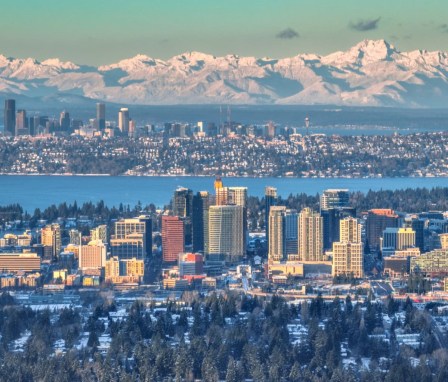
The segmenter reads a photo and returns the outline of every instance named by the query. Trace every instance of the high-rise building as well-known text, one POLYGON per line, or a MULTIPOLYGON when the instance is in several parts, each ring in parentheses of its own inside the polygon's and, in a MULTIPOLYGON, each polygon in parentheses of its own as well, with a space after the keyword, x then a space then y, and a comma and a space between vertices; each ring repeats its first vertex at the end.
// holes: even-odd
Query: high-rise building
POLYGON ((219 206, 220 205, 237 205, 243 207, 243 230, 244 248, 246 248, 247 238, 248 234, 247 229, 247 187, 223 187, 218 190, 217 198, 220 202, 219 206))
POLYGON ((340 233, 339 242, 346 242, 361 243, 361 233, 362 227, 359 223, 357 218, 352 217, 348 217, 341 220, 340 223, 340 233))
POLYGON ((371 252, 375 252, 379 251, 380 247, 380 239, 382 235, 384 230, 388 227, 398 227, 399 220, 397 215, 390 209, 373 209, 368 211, 366 222, 366 237, 367 243, 371 252))
POLYGON ((33 135, 35 135, 43 133, 46 126, 46 122, 48 121, 48 118, 49 117, 36 115, 32 117, 33 121, 33 131, 30 130, 30 134, 33 135))
POLYGON ((323 261, 323 241, 322 218, 320 214, 308 208, 304 208, 299 215, 299 230, 298 234, 299 238, 299 257, 301 261, 323 261))
POLYGON ((239 205, 245 208, 247 207, 247 187, 224 187, 221 178, 217 177, 215 181, 215 205, 225 205, 230 204, 239 205))
POLYGON ((208 230, 208 211, 210 204, 210 194, 206 191, 202 191, 194 195, 192 205, 193 207, 192 220, 193 252, 202 252, 206 251, 207 238, 208 230))
POLYGON ((215 204, 218 205, 224 205, 228 204, 228 187, 221 187, 215 189, 215 204))
POLYGON ((181 124, 177 123, 176 124, 172 124, 171 129, 171 135, 174 137, 184 138, 188 135, 186 133, 187 127, 185 124, 181 124))
POLYGON ((349 189, 326 189, 322 194, 320 200, 320 205, 321 209, 340 208, 349 207, 349 189))
POLYGON ((82 243, 82 236, 80 231, 76 229, 71 229, 69 232, 70 244, 74 245, 75 246, 80 246, 82 243))
POLYGON ((214 183, 214 187, 215 193, 214 198, 214 204, 217 205, 223 205, 227 204, 228 197, 227 192, 227 188, 224 187, 223 182, 221 176, 216 176, 214 183))
POLYGON ((321 215, 323 219, 323 245, 325 250, 331 249, 333 242, 339 241, 339 235, 340 221, 347 217, 356 217, 356 209, 349 207, 344 207, 342 208, 335 208, 321 209, 321 215))
POLYGON ((58 257, 58 256, 61 251, 61 230, 59 224, 52 224, 44 227, 41 231, 41 243, 45 249, 44 253, 45 253, 44 257, 48 260, 52 260, 58 257))
POLYGON ((269 246, 269 215, 271 206, 275 206, 277 203, 277 189, 273 187, 265 187, 265 219, 266 237, 268 248, 269 246))
POLYGON ((121 108, 118 115, 118 127, 122 134, 127 135, 128 135, 129 131, 129 120, 130 122, 129 112, 128 108, 121 108))
POLYGON ((415 231, 411 228, 402 228, 388 227, 383 231, 382 240, 382 249, 383 253, 386 249, 393 250, 403 250, 409 248, 415 247, 415 231))
POLYGON ((275 135, 275 126, 273 122, 271 121, 267 124, 266 129, 266 137, 269 138, 273 138, 275 135))
POLYGON ((363 243, 343 242, 334 242, 333 245, 333 259, 332 272, 333 276, 337 276, 341 275, 352 276, 355 278, 363 278, 363 243))
POLYGON ((146 215, 142 215, 138 217, 138 220, 145 225, 145 229, 144 233, 145 239, 145 251, 146 257, 151 257, 152 255, 152 247, 153 243, 152 239, 153 229, 153 220, 151 216, 146 215))
POLYGON ((237 205, 219 205, 217 206, 210 206, 209 210, 208 239, 208 255, 214 257, 219 256, 223 256, 227 262, 232 263, 241 261, 245 254, 244 221, 243 215, 244 211, 244 207, 237 205))
POLYGON ((134 233, 136 232, 127 234, 125 238, 113 238, 110 240, 111 256, 116 257, 120 260, 129 259, 135 258, 139 260, 144 260, 146 253, 146 245, 143 233, 134 233))
POLYGON ((15 100, 11 99, 7 99, 5 100, 4 111, 4 131, 5 135, 15 136, 16 118, 16 107, 15 100))
POLYGON ((421 253, 423 253, 425 249, 424 246, 424 236, 425 224, 425 220, 421 219, 412 219, 410 227, 415 231, 415 246, 419 248, 421 253))
POLYGON ((62 111, 60 114, 59 125, 60 123, 60 129, 67 132, 70 130, 71 126, 71 121, 70 117, 69 112, 65 111, 62 111))
POLYGON ((100 240, 88 242, 88 245, 82 245, 80 249, 79 258, 79 268, 83 269, 96 268, 100 268, 105 267, 106 261, 106 245, 100 240))
POLYGON ((28 122, 26 114, 26 110, 21 109, 17 111, 16 116, 15 136, 24 135, 28 135, 29 133, 28 126, 28 122))
POLYGON ((106 118, 105 120, 106 107, 104 103, 97 103, 96 106, 96 119, 97 125, 99 130, 104 130, 106 127, 106 118))
POLYGON ((129 125, 128 136, 131 137, 136 137, 137 133, 137 131, 136 122, 132 119, 129 120, 129 125))
POLYGON ((184 240, 185 240, 184 231, 184 222, 177 216, 162 216, 162 244, 163 260, 166 262, 174 262, 178 261, 179 254, 183 253, 185 249, 184 240))
MULTIPOLYGON (((100 225, 90 230, 91 236, 91 240, 94 241, 100 240, 104 243, 108 243, 108 234, 107 225, 100 225)), ((152 229, 151 231, 151 236, 152 234, 152 229)), ((151 244, 146 243, 149 245, 151 244)))
POLYGON ((180 187, 175 190, 172 202, 172 209, 173 215, 181 217, 187 217, 191 218, 192 216, 193 190, 186 188, 180 187))
POLYGON ((33 136, 35 135, 35 131, 34 124, 35 120, 34 117, 30 117, 27 119, 28 123, 28 129, 29 135, 33 136))
POLYGON ((285 239, 286 255, 288 256, 293 255, 297 255, 299 251, 298 248, 298 214, 296 210, 292 209, 287 209, 285 213, 285 239))
POLYGON ((348 217, 340 221, 340 237, 339 242, 334 242, 332 246, 333 250, 333 261, 332 272, 333 276, 345 275, 350 276, 351 275, 356 278, 363 278, 363 245, 361 239, 361 225, 356 218, 348 217))
POLYGON ((243 208, 247 208, 247 187, 228 187, 228 193, 227 191, 228 199, 227 204, 232 204, 242 206, 243 208))
POLYGON ((214 184, 215 188, 215 205, 219 206, 230 205, 235 205, 243 207, 243 232, 244 248, 246 247, 247 237, 248 232, 247 231, 247 187, 224 187, 222 181, 221 177, 217 176, 214 184))
POLYGON ((270 229, 269 234, 269 238, 268 257, 270 262, 286 260, 286 254, 285 229, 286 221, 285 217, 286 213, 286 207, 282 206, 270 206, 269 223, 270 229))
POLYGON ((123 258, 129 259, 134 257, 141 260, 152 255, 152 219, 146 215, 131 219, 123 219, 115 223, 115 234, 111 240, 111 248, 112 256, 118 256, 120 260, 123 258))
POLYGON ((176 189, 172 200, 172 209, 173 215, 180 217, 184 222, 185 245, 188 246, 192 244, 192 226, 193 204, 193 190, 181 187, 176 189))

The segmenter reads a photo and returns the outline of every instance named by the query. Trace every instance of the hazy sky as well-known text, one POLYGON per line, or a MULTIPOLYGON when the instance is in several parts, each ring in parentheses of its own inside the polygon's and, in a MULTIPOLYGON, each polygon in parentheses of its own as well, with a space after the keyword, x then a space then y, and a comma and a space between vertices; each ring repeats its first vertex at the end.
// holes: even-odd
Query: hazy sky
POLYGON ((40 59, 56 57, 82 64, 100 65, 110 63, 142 53, 154 57, 165 59, 177 54, 193 50, 219 55, 233 53, 261 57, 284 57, 306 52, 323 54, 347 48, 365 38, 374 39, 384 38, 403 51, 415 49, 448 50, 448 0, 377 0, 373 1, 351 0, 73 0, 14 0, 2 2, 0 16, 0 54, 16 57, 34 57, 40 59))

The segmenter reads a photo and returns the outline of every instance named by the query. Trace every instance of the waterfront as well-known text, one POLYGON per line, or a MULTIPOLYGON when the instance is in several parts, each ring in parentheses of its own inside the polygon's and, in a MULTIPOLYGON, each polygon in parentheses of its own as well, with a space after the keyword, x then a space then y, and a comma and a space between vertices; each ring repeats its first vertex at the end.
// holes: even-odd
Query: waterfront
MULTIPOLYGON (((19 203, 27 212, 33 212, 35 208, 45 208, 52 204, 58 204, 63 202, 72 203, 76 200, 79 203, 90 201, 95 202, 102 200, 109 206, 117 206, 121 203, 134 207, 139 201, 144 205, 153 203, 157 206, 162 206, 168 203, 175 189, 179 186, 191 188, 196 192, 202 190, 213 191, 213 177, 181 177, 93 176, 0 176, 0 205, 19 203)), ((328 188, 347 188, 351 191, 367 192, 369 190, 419 188, 448 187, 448 178, 370 178, 366 179, 332 178, 232 178, 223 178, 225 186, 241 186, 248 187, 248 194, 254 196, 263 196, 265 186, 273 186, 278 188, 279 195, 286 197, 290 194, 305 193, 314 195, 328 188)))

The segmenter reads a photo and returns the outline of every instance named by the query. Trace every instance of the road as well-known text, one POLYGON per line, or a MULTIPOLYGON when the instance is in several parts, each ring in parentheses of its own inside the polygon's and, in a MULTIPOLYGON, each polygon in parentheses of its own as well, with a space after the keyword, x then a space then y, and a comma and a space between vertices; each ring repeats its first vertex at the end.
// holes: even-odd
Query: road
POLYGON ((385 297, 393 293, 393 290, 389 283, 382 282, 378 281, 371 281, 371 286, 372 290, 376 297, 385 297))
POLYGON ((448 349, 448 342, 446 337, 442 332, 437 325, 437 324, 433 317, 431 317, 431 327, 436 339, 438 343, 441 348, 448 349))

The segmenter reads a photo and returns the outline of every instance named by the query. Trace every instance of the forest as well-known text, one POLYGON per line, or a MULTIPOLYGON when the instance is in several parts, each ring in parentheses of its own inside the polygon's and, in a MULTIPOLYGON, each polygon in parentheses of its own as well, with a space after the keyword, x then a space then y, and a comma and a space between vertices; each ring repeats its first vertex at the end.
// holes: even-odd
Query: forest
POLYGON ((281 297, 275 295, 269 299, 261 299, 225 291, 221 294, 212 293, 206 296, 190 295, 180 303, 171 302, 164 307, 146 306, 137 301, 128 307, 124 320, 112 320, 109 313, 118 309, 114 301, 97 299, 91 308, 68 308, 59 312, 37 311, 16 304, 13 298, 4 293, 0 298, 0 355, 1 361, 0 380, 29 381, 220 381, 234 382, 248 380, 261 381, 345 381, 372 381, 376 382, 409 381, 440 382, 448 380, 448 351, 440 346, 432 330, 430 313, 426 310, 418 310, 410 300, 399 302, 390 297, 383 303, 368 299, 358 302, 349 297, 326 302, 320 296, 300 304, 290 304, 281 297), (406 333, 420 333, 420 346, 415 349, 397 342, 395 334, 399 330, 406 333), (22 352, 9 352, 10 344, 26 329, 31 333, 22 352), (300 324, 305 330, 298 340, 293 341, 288 326, 292 324, 300 324), (98 351, 98 337, 105 334, 112 338, 107 352, 98 351), (55 355, 52 346, 57 338, 63 338, 67 351, 55 355), (75 346, 81 333, 88 333, 87 345, 83 347, 75 346), (393 319, 389 328, 384 325, 384 316, 393 319))

